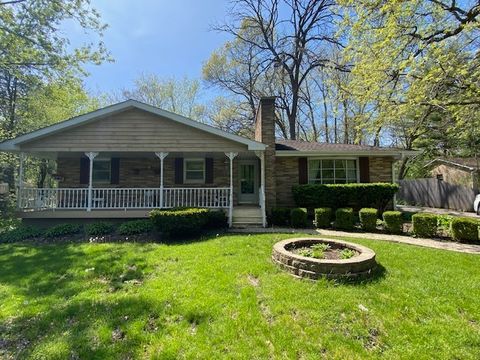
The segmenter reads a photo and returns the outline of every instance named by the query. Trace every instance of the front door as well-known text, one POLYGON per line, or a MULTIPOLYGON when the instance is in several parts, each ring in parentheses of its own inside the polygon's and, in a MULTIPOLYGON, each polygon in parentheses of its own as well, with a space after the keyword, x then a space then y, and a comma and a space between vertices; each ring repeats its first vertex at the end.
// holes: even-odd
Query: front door
POLYGON ((240 187, 238 195, 238 202, 241 204, 258 204, 258 162, 254 160, 239 160, 239 185, 240 187))

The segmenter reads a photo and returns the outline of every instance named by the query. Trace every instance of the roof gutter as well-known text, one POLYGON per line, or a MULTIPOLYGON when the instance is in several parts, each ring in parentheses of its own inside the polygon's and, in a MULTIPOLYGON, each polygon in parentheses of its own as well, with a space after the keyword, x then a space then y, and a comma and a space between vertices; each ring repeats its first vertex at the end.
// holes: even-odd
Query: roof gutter
POLYGON ((405 150, 385 150, 375 151, 369 150, 347 151, 330 151, 326 150, 320 151, 308 151, 286 150, 276 150, 276 157, 298 157, 321 156, 363 156, 388 156, 405 157, 417 155, 419 152, 417 151, 405 150))

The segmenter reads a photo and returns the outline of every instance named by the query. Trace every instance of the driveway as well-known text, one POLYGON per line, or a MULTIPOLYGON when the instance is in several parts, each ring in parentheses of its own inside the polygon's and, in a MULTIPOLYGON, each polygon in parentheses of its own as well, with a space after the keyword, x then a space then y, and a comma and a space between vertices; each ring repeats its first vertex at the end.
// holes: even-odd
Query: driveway
POLYGON ((478 218, 480 216, 478 216, 473 212, 466 212, 458 211, 450 209, 437 208, 423 207, 412 206, 402 205, 398 205, 396 206, 397 210, 407 212, 423 212, 432 213, 440 215, 444 215, 461 216, 478 218))

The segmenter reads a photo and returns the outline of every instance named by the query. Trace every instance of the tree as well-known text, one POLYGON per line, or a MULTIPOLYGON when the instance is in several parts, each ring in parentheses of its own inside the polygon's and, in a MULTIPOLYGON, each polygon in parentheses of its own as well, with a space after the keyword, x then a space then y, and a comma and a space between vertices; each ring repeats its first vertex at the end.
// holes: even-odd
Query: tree
POLYGON ((217 27, 218 30, 234 35, 236 39, 250 45, 255 51, 255 61, 262 69, 279 68, 283 73, 282 79, 283 93, 288 95, 281 98, 281 104, 288 120, 288 134, 291 139, 297 139, 299 125, 298 118, 299 106, 301 101, 302 87, 310 75, 315 69, 325 67, 343 68, 328 57, 329 51, 332 47, 342 47, 341 43, 335 35, 334 19, 335 15, 333 11, 335 2, 331 0, 284 0, 280 2, 276 0, 235 0, 231 15, 231 22, 217 27), (259 36, 245 36, 253 33, 259 36))
POLYGON ((200 98, 201 93, 199 81, 185 78, 179 80, 175 78, 162 79, 153 74, 143 74, 134 81, 134 87, 131 89, 123 89, 120 94, 112 94, 110 97, 112 101, 119 101, 129 99, 133 99, 200 121, 205 121, 205 106, 201 103, 200 98))
MULTIPOLYGON (((106 26, 101 23, 99 14, 91 8, 89 0, 43 0, 37 1, 18 0, 14 1, 0 1, 0 130, 1 140, 13 137, 37 127, 36 125, 27 126, 23 122, 29 97, 39 89, 59 79, 73 79, 84 74, 83 65, 87 63, 98 64, 110 58, 100 39, 106 26), (97 36, 99 40, 95 43, 91 42, 75 48, 72 47, 69 40, 61 31, 62 27, 67 22, 72 22, 88 32, 91 38, 97 36)), ((3 181, 7 181, 12 189, 14 185, 14 177, 15 159, 10 156, 10 161, 4 162, 0 165, 3 181)))
MULTIPOLYGON (((348 46, 345 51, 345 57, 352 65, 352 80, 349 84, 349 90, 356 99, 373 107, 361 120, 362 127, 379 139, 391 135, 405 148, 410 149, 422 144, 440 118, 445 126, 444 134, 457 138, 457 148, 448 150, 452 152, 462 152, 462 146, 467 143, 475 145, 471 140, 478 137, 476 132, 480 124, 479 110, 480 100, 479 28, 480 5, 479 1, 451 2, 435 0, 395 0, 391 1, 343 0, 341 4, 345 6, 344 29, 348 37, 348 46)), ((430 141, 429 147, 439 153, 443 144, 454 142, 443 139, 434 146, 430 141)), ((402 163, 399 176, 405 176, 406 160, 402 163)))

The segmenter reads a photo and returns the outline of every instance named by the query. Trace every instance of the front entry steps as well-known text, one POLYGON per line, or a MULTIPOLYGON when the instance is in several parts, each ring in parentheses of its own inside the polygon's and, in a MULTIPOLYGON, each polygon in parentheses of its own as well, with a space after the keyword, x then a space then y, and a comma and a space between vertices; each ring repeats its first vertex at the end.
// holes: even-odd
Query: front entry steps
POLYGON ((232 226, 237 228, 246 227, 262 227, 262 214, 260 206, 237 206, 233 208, 232 226))

